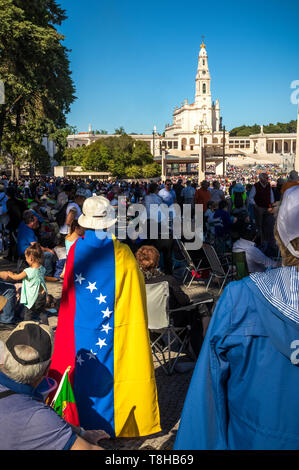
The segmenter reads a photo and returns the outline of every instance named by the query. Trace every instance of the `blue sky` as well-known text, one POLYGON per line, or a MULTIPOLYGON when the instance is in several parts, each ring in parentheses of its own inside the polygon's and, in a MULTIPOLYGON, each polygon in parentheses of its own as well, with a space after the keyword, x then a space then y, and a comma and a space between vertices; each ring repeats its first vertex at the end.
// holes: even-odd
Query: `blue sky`
POLYGON ((193 103, 195 91, 195 79, 202 34, 205 35, 211 76, 212 99, 219 98, 223 123, 229 129, 243 124, 287 122, 297 117, 296 106, 290 101, 292 81, 299 80, 299 2, 295 0, 238 0, 215 1, 178 0, 126 0, 57 0, 66 9, 69 19, 61 26, 61 32, 66 36, 65 45, 71 50, 70 57, 77 98, 68 117, 68 123, 77 127, 79 132, 87 131, 90 122, 94 129, 104 129, 112 133, 116 127, 123 126, 127 132, 151 133, 154 125, 162 134, 166 123, 171 123, 173 107, 181 104, 186 98, 193 103))

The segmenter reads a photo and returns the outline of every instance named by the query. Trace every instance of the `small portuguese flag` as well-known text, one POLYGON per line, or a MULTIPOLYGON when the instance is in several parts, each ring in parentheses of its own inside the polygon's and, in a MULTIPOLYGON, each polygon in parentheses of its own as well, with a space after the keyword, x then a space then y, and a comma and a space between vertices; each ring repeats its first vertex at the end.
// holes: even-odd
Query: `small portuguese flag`
POLYGON ((59 386, 50 406, 55 410, 57 414, 71 424, 79 427, 80 425, 77 409, 75 398, 69 378, 69 373, 72 367, 68 367, 65 372, 60 382, 59 386))

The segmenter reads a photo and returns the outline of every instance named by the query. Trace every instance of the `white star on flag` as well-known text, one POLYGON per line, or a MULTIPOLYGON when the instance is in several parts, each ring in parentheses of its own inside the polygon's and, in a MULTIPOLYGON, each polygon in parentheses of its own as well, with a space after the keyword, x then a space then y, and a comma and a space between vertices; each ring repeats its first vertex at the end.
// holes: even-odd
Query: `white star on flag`
POLYGON ((108 322, 106 325, 103 325, 103 329, 100 331, 105 331, 106 333, 107 335, 110 329, 111 331, 112 329, 109 324, 108 322))
POLYGON ((108 296, 102 296, 104 295, 100 294, 100 297, 96 298, 96 300, 99 300, 99 304, 106 303, 106 297, 108 296))
POLYGON ((78 355, 77 357, 77 361, 80 365, 81 366, 84 361, 81 356, 82 355, 78 355))
POLYGON ((96 357, 97 353, 94 353, 91 349, 89 353, 87 353, 87 356, 89 357, 89 361, 91 359, 96 359, 96 357))
POLYGON ((89 281, 89 286, 85 288, 88 289, 89 289, 92 294, 93 290, 97 290, 96 286, 96 282, 94 283, 90 283, 89 281))
POLYGON ((101 350, 103 346, 107 346, 106 341, 106 339, 103 339, 103 340, 99 338, 98 341, 99 342, 95 345, 100 346, 101 350))
POLYGON ((110 318, 110 317, 113 312, 109 310, 108 306, 107 309, 104 311, 101 312, 104 314, 103 318, 110 318))
POLYGON ((80 286, 82 283, 82 281, 86 280, 85 279, 82 275, 82 273, 78 274, 76 274, 76 278, 75 282, 79 282, 80 286))

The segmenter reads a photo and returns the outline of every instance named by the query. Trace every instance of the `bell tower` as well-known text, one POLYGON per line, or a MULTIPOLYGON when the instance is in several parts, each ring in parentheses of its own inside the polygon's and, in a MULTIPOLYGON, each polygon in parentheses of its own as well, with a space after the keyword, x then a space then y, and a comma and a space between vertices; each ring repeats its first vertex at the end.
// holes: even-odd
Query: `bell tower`
POLYGON ((211 88, 210 83, 211 79, 208 64, 208 57, 206 49, 206 46, 203 41, 201 45, 201 49, 199 53, 198 66, 196 78, 196 86, 195 103, 201 105, 205 104, 211 108, 211 88))
POLYGON ((204 40, 204 36, 203 38, 199 54, 196 81, 195 105, 197 112, 197 119, 198 123, 203 122, 212 132, 213 128, 213 125, 211 89, 211 80, 208 63, 208 57, 204 40))

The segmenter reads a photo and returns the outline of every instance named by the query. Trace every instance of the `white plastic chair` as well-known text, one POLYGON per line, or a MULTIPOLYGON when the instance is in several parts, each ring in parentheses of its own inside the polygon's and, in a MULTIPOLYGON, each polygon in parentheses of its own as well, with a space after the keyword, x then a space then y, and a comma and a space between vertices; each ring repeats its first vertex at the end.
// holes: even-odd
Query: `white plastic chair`
POLYGON ((189 324, 181 327, 175 327, 172 322, 172 314, 176 312, 192 310, 199 305, 213 303, 214 299, 210 296, 204 294, 202 299, 183 307, 176 309, 169 310, 169 285, 167 281, 151 284, 146 284, 148 320, 148 327, 150 334, 150 340, 152 352, 154 356, 168 376, 171 375, 177 362, 181 356, 182 352, 185 350, 190 338, 190 331, 191 327, 189 324), (177 340, 179 347, 174 358, 171 358, 172 346, 177 340), (151 333, 155 333, 155 339, 151 333), (183 339, 180 337, 184 334, 183 339))

